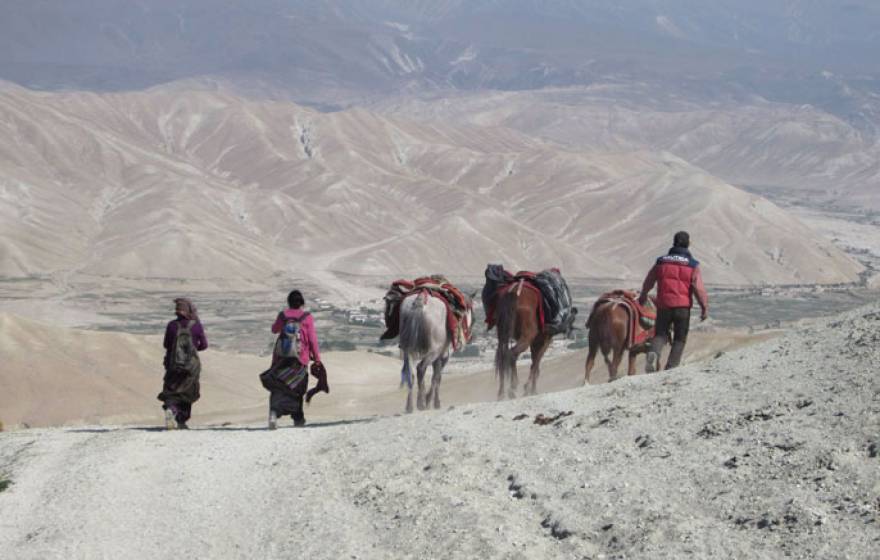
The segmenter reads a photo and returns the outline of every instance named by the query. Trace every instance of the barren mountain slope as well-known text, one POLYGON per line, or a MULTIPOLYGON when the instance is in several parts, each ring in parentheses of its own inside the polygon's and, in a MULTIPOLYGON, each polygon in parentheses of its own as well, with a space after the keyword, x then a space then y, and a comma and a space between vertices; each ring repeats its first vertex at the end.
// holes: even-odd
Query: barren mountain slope
POLYGON ((769 102, 759 98, 731 99, 726 96, 707 97, 656 90, 656 86, 644 84, 607 84, 584 88, 548 89, 540 91, 479 93, 429 100, 410 99, 382 104, 385 111, 410 118, 508 127, 575 148, 595 150, 658 150, 670 152, 732 184, 759 189, 805 203, 880 209, 880 102, 877 97, 852 100, 859 109, 848 121, 813 106, 769 102))
MULTIPOLYGON (((33 426, 57 425, 72 422, 125 422, 159 417, 161 404, 156 398, 162 387, 162 337, 148 337, 112 332, 97 332, 65 328, 44 323, 37 323, 4 313, 0 315, 0 342, 4 363, 0 381, 0 418, 8 427, 24 423, 33 426)), ((217 352, 211 349, 202 353, 203 373, 202 388, 203 400, 197 407, 204 414, 235 410, 263 402, 265 395, 255 376, 266 367, 266 360, 257 357, 217 352)))
POLYGON ((837 282, 854 281, 861 267, 771 203, 738 190, 676 158, 644 152, 581 153, 502 128, 431 125, 386 118, 360 109, 324 115, 289 103, 250 101, 223 93, 165 88, 132 94, 38 94, 11 86, 0 91, 0 194, 1 272, 10 276, 65 271, 138 278, 269 278, 274 273, 333 271, 392 275, 444 271, 450 274, 479 275, 488 261, 502 261, 513 269, 559 266, 570 275, 635 279, 667 245, 671 233, 683 227, 692 231, 710 282, 739 284, 837 282))
POLYGON ((398 418, 344 422, 271 432, 248 426, 224 426, 168 434, 138 428, 44 429, 0 434, 0 470, 12 483, 0 496, 0 549, 19 559, 124 556, 134 558, 223 557, 398 558, 411 557, 498 558, 626 557, 631 558, 871 558, 880 542, 880 490, 877 477, 880 421, 880 386, 876 372, 880 310, 876 305, 841 316, 801 325, 782 338, 669 373, 639 376, 611 384, 499 403, 464 406, 398 418))

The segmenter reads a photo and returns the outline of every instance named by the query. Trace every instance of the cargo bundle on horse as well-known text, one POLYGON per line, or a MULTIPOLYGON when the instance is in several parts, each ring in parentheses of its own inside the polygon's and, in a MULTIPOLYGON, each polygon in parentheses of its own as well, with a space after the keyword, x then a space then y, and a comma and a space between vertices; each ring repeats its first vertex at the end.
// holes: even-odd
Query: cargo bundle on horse
POLYGON ((399 336, 403 363, 401 374, 401 386, 408 385, 406 412, 413 412, 412 400, 413 384, 411 363, 415 362, 418 388, 417 405, 419 410, 426 409, 433 397, 433 408, 440 408, 439 388, 443 369, 449 358, 450 349, 457 350, 465 346, 471 337, 472 315, 472 297, 467 296, 441 275, 433 275, 412 281, 400 280, 393 282, 385 297, 385 318, 386 330, 379 339, 388 340, 399 336), (424 389, 424 376, 429 365, 433 367, 431 386, 426 395, 424 389))
POLYGON ((589 349, 585 366, 585 384, 589 382, 597 351, 601 351, 609 370, 609 380, 614 382, 618 377, 617 373, 624 351, 629 351, 628 375, 635 375, 635 362, 637 354, 648 352, 651 339, 654 335, 654 321, 656 317, 656 311, 650 299, 643 307, 638 301, 638 292, 624 290, 616 290, 602 295, 595 303, 586 324, 588 331, 589 349))
POLYGON ((488 330, 497 325, 498 344, 495 359, 496 373, 499 378, 498 399, 504 398, 505 378, 509 378, 508 398, 514 398, 518 381, 516 363, 518 356, 528 348, 531 352, 531 365, 529 378, 524 388, 525 395, 536 394, 536 385, 540 370, 540 362, 554 335, 570 333, 577 313, 577 308, 573 307, 569 289, 559 270, 554 268, 537 273, 523 272, 512 274, 499 265, 489 264, 485 272, 486 281, 482 293, 482 298, 488 330))

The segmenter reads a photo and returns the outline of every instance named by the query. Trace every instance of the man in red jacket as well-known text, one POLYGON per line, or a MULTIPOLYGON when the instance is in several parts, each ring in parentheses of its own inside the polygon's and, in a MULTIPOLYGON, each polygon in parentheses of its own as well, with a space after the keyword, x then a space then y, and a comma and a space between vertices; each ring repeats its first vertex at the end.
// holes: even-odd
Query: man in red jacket
POLYGON ((647 372, 655 372, 659 367, 660 354, 667 341, 668 334, 671 325, 673 332, 673 343, 665 369, 672 369, 680 364, 689 330, 691 307, 695 296, 701 308, 701 322, 708 318, 708 298, 703 282, 698 262, 694 259, 689 251, 689 233, 681 231, 675 234, 672 247, 666 255, 659 257, 645 279, 639 300, 642 305, 646 303, 649 292, 657 285, 657 307, 656 334, 651 343, 651 348, 647 355, 647 372))

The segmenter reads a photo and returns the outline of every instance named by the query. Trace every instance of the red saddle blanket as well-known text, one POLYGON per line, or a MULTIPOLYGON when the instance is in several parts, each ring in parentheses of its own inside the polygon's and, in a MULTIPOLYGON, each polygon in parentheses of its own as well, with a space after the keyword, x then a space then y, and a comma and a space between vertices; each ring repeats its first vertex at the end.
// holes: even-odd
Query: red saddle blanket
POLYGON ((619 289, 601 295, 594 304, 593 312, 599 304, 614 302, 624 307, 629 315, 628 348, 641 344, 654 337, 655 333, 655 327, 645 328, 642 322, 649 322, 653 325, 656 318, 656 311, 654 307, 644 306, 638 302, 638 292, 619 289))
POLYGON ((453 349, 457 351, 471 339, 471 326, 464 318, 465 314, 472 309, 472 303, 468 297, 456 287, 441 276, 419 277, 412 281, 402 279, 394 281, 385 296, 386 306, 385 316, 386 330, 380 338, 382 340, 394 338, 399 335, 400 321, 400 303, 407 297, 421 293, 438 299, 444 303, 447 309, 447 329, 452 339, 453 349))

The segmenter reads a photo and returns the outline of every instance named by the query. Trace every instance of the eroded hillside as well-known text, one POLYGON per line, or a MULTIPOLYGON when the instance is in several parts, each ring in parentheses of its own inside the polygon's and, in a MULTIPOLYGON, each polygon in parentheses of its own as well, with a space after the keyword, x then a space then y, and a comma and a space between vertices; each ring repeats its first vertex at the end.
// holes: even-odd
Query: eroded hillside
POLYGON ((638 279, 655 256, 667 248, 671 231, 690 229, 709 282, 729 284, 846 282, 855 280, 862 267, 772 203, 737 189, 674 156, 648 152, 584 153, 522 135, 508 128, 425 124, 385 117, 359 109, 325 115, 290 103, 250 101, 230 94, 170 87, 129 94, 36 93, 9 85, 0 92, 0 217, 0 273, 10 276, 66 272, 129 278, 198 278, 266 279, 277 273, 422 274, 429 270, 478 277, 487 262, 503 262, 511 268, 561 267, 564 272, 581 277, 638 279))

